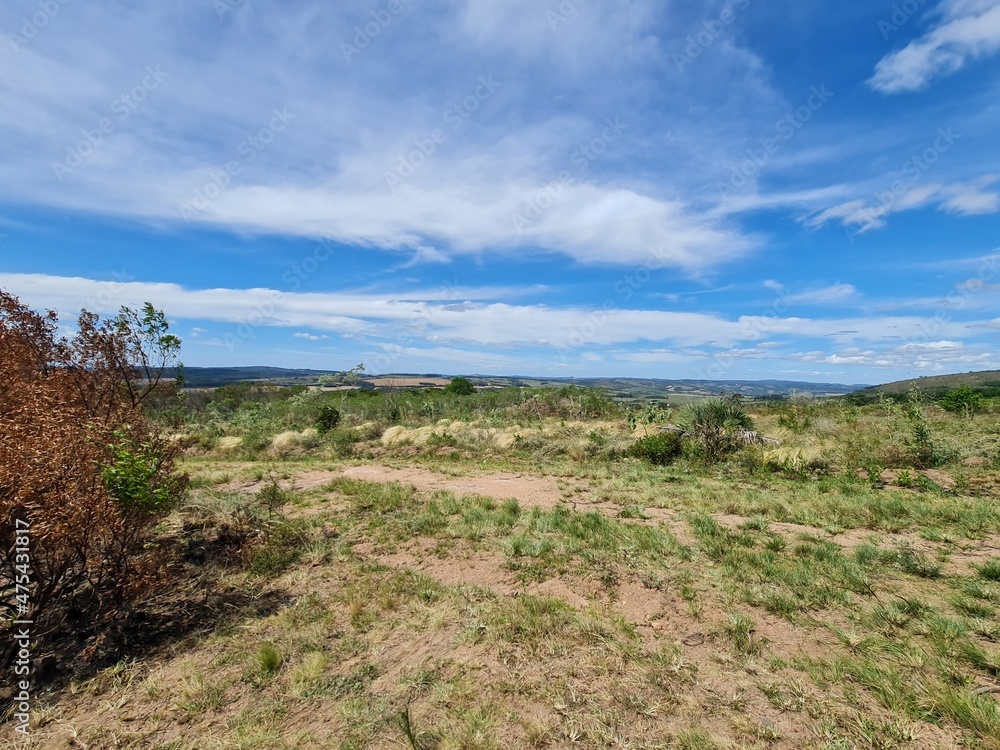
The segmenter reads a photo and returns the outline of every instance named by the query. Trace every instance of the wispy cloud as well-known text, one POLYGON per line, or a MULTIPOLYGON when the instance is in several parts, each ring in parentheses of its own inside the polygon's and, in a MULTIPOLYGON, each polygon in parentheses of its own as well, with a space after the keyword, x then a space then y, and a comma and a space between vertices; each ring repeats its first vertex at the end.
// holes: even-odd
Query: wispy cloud
MULTIPOLYGON (((916 316, 883 316, 812 318, 802 316, 742 315, 732 317, 721 314, 628 309, 604 310, 595 307, 406 301, 387 295, 355 293, 283 293, 266 289, 186 289, 174 284, 131 282, 118 285, 114 306, 150 301, 174 315, 259 328, 303 328, 329 332, 324 334, 297 331, 291 335, 311 341, 335 335, 360 334, 373 343, 397 340, 401 331, 411 340, 482 346, 540 346, 553 350, 586 351, 588 346, 608 346, 646 341, 668 342, 680 348, 701 347, 732 349, 738 344, 827 337, 837 343, 913 340, 926 334, 928 319, 916 316), (583 328, 588 332, 584 340, 574 341, 583 328)), ((78 309, 82 300, 92 296, 102 283, 88 279, 37 275, 0 274, 0 285, 40 304, 62 310, 78 309)), ((934 323, 936 333, 958 340, 975 338, 983 334, 969 323, 984 325, 989 322, 948 320, 934 323)), ((828 302, 854 292, 850 285, 840 284, 804 293, 805 298, 828 302)))
POLYGON ((804 221, 809 227, 821 227, 831 221, 838 221, 845 226, 858 227, 858 232, 863 233, 886 225, 888 216, 893 213, 916 210, 928 206, 933 206, 944 212, 967 216, 1000 212, 1000 193, 988 189, 1000 180, 1000 175, 989 174, 970 181, 945 184, 914 185, 897 192, 889 190, 875 191, 875 201, 856 199, 833 206, 808 217, 804 221))
POLYGON ((855 300, 858 296, 857 290, 852 284, 842 283, 837 283, 800 292, 789 292, 784 285, 774 280, 764 281, 764 286, 773 291, 789 304, 812 305, 841 305, 850 300, 855 300))
MULTIPOLYGON (((666 79, 659 72, 672 63, 653 31, 671 11, 649 4, 635 3, 626 14, 599 4, 586 4, 553 29, 542 6, 523 0, 502 4, 471 1, 407 6, 356 55, 346 59, 332 39, 348 44, 371 17, 355 7, 313 2, 287 5, 263 0, 218 16, 210 5, 148 6, 136 24, 137 11, 102 5, 69 4, 46 32, 48 42, 14 50, 0 44, 0 79, 8 103, 0 117, 9 146, 0 197, 96 213, 256 233, 327 237, 348 244, 400 251, 413 263, 442 262, 457 255, 551 253, 586 264, 639 264, 655 246, 663 263, 698 272, 752 252, 760 243, 729 220, 681 198, 690 179, 673 152, 654 157, 675 162, 653 186, 625 168, 636 146, 680 121, 669 112, 653 114, 638 107, 635 94, 666 86, 682 104, 717 67, 666 79), (113 112, 119 96, 156 65, 167 76, 121 121, 113 112), (619 139, 587 152, 611 119, 627 127, 628 141, 619 139), (61 165, 70 153, 85 152, 80 164, 64 176, 39 164, 61 165), (402 166, 408 175, 400 187, 387 188, 386 176, 402 166), (266 46, 285 64, 277 70, 258 54, 266 46), (546 207, 526 223, 513 221, 542 204, 546 207), (100 143, 84 143, 80 133, 98 133, 100 143), (112 119, 113 130, 100 134, 101 119, 112 119), (575 93, 602 90, 600 101, 575 93), (199 28, 199 39, 184 42, 191 28, 199 28), (391 86, 386 84, 385 67, 393 69, 391 86), (439 46, 455 54, 427 53, 439 46)), ((755 67, 740 69, 735 60, 725 63, 732 78, 713 85, 756 98, 748 109, 769 106, 774 98, 755 67)), ((710 53, 728 61, 722 45, 710 53)))
POLYGON ((816 351, 789 355, 788 359, 801 362, 893 370, 907 370, 914 369, 928 373, 952 371, 958 368, 986 369, 1000 366, 1000 356, 990 349, 982 346, 970 348, 961 342, 944 340, 909 343, 887 349, 873 349, 850 348, 831 353, 816 351))
POLYGON ((945 0, 940 7, 942 19, 934 28, 902 49, 889 54, 879 61, 869 84, 878 91, 888 94, 919 90, 927 86, 934 78, 948 75, 960 69, 973 60, 995 54, 1000 50, 1000 3, 996 0, 945 0))

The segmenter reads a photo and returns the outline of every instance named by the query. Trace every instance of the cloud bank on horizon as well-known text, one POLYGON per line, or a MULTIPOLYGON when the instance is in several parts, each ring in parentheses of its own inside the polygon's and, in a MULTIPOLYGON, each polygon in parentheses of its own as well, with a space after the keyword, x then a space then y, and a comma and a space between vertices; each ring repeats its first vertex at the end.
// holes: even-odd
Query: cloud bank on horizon
POLYGON ((351 4, 263 0, 208 0, 161 6, 130 1, 15 0, 0 9, 0 207, 0 284, 34 306, 106 312, 147 299, 164 308, 184 340, 189 364, 266 364, 337 369, 364 360, 371 370, 682 377, 757 377, 864 382, 1000 366, 997 251, 1000 208, 1000 66, 1000 0, 911 0, 867 7, 736 0, 698 4, 577 0, 374 0, 351 4))

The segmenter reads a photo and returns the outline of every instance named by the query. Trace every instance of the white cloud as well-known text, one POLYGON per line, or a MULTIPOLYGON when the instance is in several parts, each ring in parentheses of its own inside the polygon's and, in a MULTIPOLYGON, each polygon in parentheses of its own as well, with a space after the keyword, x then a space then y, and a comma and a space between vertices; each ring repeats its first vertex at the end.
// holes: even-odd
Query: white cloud
POLYGON ((959 341, 939 340, 926 342, 914 341, 887 349, 865 348, 847 348, 831 354, 820 351, 813 351, 788 355, 789 359, 796 361, 904 371, 914 370, 932 372, 953 371, 960 368, 975 369, 986 369, 1000 366, 1000 357, 985 347, 970 348, 959 341))
MULTIPOLYGON (((339 334, 361 334, 376 348, 391 345, 403 335, 414 341, 450 342, 453 346, 544 346, 563 352, 583 351, 587 345, 606 346, 644 342, 667 342, 679 348, 694 347, 738 348, 741 343, 773 342, 779 338, 825 338, 836 344, 920 339, 925 333, 929 320, 918 316, 874 316, 821 319, 764 315, 729 318, 719 314, 574 306, 564 307, 486 302, 400 299, 394 295, 352 292, 322 293, 290 293, 267 289, 187 289, 175 284, 132 282, 117 284, 113 300, 94 311, 113 314, 121 304, 137 306, 148 300, 173 316, 231 324, 230 335, 238 335, 241 328, 305 328, 339 334)), ((0 273, 0 285, 36 305, 65 311, 78 309, 96 298, 104 282, 81 278, 0 273)), ((955 340, 974 338, 982 334, 973 324, 984 325, 989 321, 943 321, 934 321, 938 335, 955 340)))
POLYGON ((939 183, 910 187, 897 193, 885 190, 876 191, 877 203, 858 199, 839 204, 816 213, 804 219, 803 224, 818 229, 834 219, 846 227, 858 227, 858 233, 863 233, 886 226, 889 214, 921 208, 930 205, 942 211, 964 215, 996 213, 1000 210, 1000 194, 985 189, 1000 180, 1000 175, 988 174, 969 181, 943 184, 939 183))
MULTIPOLYGON (((704 92, 703 75, 723 97, 725 112, 738 100, 746 118, 782 106, 761 65, 747 66, 748 51, 721 43, 683 76, 663 77, 670 56, 661 46, 672 9, 649 2, 631 2, 627 11, 594 3, 579 6, 553 29, 542 6, 527 0, 409 5, 353 59, 345 60, 340 48, 370 16, 352 4, 259 2, 217 18, 211 6, 162 5, 129 12, 96 4, 71 4, 44 30, 46 44, 31 44, 14 53, 0 44, 0 81, 6 105, 0 115, 6 143, 0 198, 169 224, 183 221, 180 207, 217 194, 185 213, 190 222, 241 231, 327 237, 358 246, 397 250, 420 264, 472 253, 557 253, 587 264, 639 264, 657 247, 663 263, 697 272, 749 253, 761 244, 697 201, 693 193, 709 184, 702 166, 690 164, 699 154, 738 149, 732 131, 751 127, 741 121, 702 135, 698 149, 661 148, 658 135, 686 122, 703 132, 690 101, 704 92), (124 120, 111 109, 121 92, 140 82, 149 65, 160 65, 168 77, 124 120), (57 177, 49 164, 61 163, 102 118, 111 118, 115 129, 71 172, 57 177), (394 192, 385 177, 439 129, 444 137, 394 192), (626 127, 594 157, 571 162, 576 149, 603 135, 609 117, 626 127), (275 107, 293 118, 262 147, 247 148, 247 138, 269 125, 275 107), (481 76, 496 81, 497 89, 456 120, 453 109, 479 92, 481 76), (544 191, 568 173, 551 204, 519 227, 513 217, 548 199, 544 191), (672 111, 655 113, 640 104, 653 94, 671 101, 672 111), (656 179, 636 176, 648 168, 656 179)), ((0 12, 0 25, 10 26, 18 20, 0 12)))
POLYGON ((994 193, 961 192, 946 200, 941 204, 943 209, 951 213, 956 213, 962 215, 973 215, 997 213, 1000 209, 1000 194, 994 193))
POLYGON ((946 0, 942 4, 943 17, 940 23, 923 36, 913 41, 904 48, 887 55, 878 62, 869 84, 882 93, 891 94, 924 88, 934 78, 950 74, 964 67, 968 62, 1000 52, 1000 2, 993 0, 946 0))
POLYGON ((838 282, 827 286, 811 289, 801 292, 790 292, 782 283, 772 280, 768 280, 762 283, 767 288, 775 292, 779 299, 791 305, 834 305, 843 303, 859 296, 856 289, 852 284, 838 282))
POLYGON ((540 247, 565 254, 584 263, 639 264, 649 259, 651 248, 659 252, 657 263, 700 270, 749 252, 755 243, 717 222, 699 216, 680 202, 655 199, 627 189, 605 188, 585 183, 563 185, 554 199, 536 184, 525 182, 505 182, 493 186, 454 182, 443 174, 435 186, 407 185, 391 195, 379 189, 342 185, 313 189, 258 186, 232 189, 208 207, 198 220, 225 226, 252 227, 260 231, 326 236, 345 243, 372 244, 391 249, 424 248, 419 252, 440 261, 442 253, 477 253, 488 249, 527 252, 540 247), (544 202, 545 210, 529 212, 530 204, 544 202), (441 243, 438 251, 426 249, 431 242, 441 243))
POLYGON ((298 338, 304 339, 310 341, 314 341, 327 340, 331 337, 327 335, 314 335, 309 333, 303 332, 297 332, 292 334, 293 337, 298 338))

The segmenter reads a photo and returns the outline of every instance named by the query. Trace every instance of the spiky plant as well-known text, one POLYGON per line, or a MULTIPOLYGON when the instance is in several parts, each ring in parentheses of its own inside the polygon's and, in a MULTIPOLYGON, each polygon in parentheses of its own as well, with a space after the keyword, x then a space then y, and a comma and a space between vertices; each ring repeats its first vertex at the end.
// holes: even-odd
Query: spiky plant
POLYGON ((690 404, 680 413, 677 424, 667 428, 678 432, 686 439, 696 443, 700 446, 707 461, 714 462, 741 446, 764 444, 777 444, 775 440, 764 436, 755 430, 753 421, 737 397, 724 399, 708 399, 690 404))

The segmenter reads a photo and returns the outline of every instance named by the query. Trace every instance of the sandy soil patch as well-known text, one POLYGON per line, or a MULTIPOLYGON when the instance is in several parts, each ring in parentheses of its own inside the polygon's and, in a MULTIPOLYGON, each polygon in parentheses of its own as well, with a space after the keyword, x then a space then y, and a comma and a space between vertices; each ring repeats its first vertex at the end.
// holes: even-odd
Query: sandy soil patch
MULTIPOLYGON (((322 486, 339 477, 347 477, 375 483, 397 482, 411 485, 424 492, 447 491, 459 496, 478 495, 500 500, 515 499, 521 507, 549 510, 562 506, 581 512, 597 512, 625 523, 666 526, 683 545, 696 546, 696 540, 681 513, 668 509, 652 507, 642 508, 642 518, 623 518, 623 506, 607 501, 592 500, 593 495, 582 485, 571 484, 554 478, 521 473, 502 472, 456 477, 421 468, 394 468, 382 465, 360 465, 337 470, 318 470, 302 472, 281 483, 286 489, 307 490, 322 486)), ((916 532, 892 534, 864 528, 850 529, 832 535, 823 528, 784 522, 769 522, 770 531, 792 540, 804 534, 834 542, 849 552, 873 540, 883 547, 895 548, 906 546, 931 558, 947 546, 921 538, 916 532)), ((1000 535, 993 535, 979 541, 964 540, 951 550, 942 570, 947 575, 971 575, 975 573, 971 566, 981 564, 993 557, 1000 557, 1000 535)), ((712 517, 726 528, 735 529, 751 521, 749 517, 732 514, 716 514, 712 517)), ((266 482, 233 482, 223 488, 249 493, 259 490, 266 482)))

